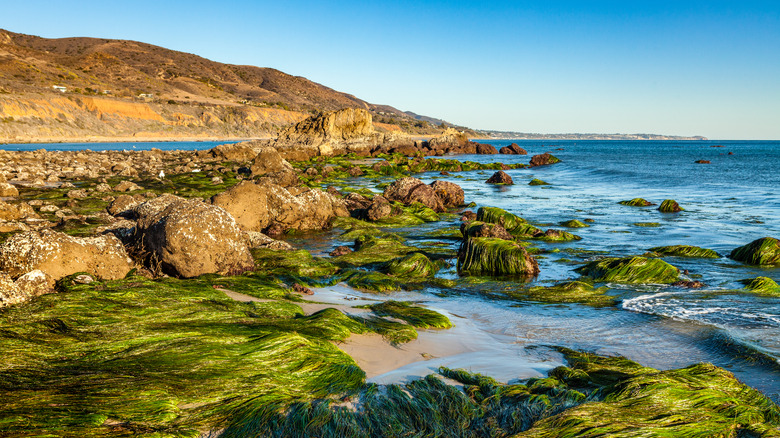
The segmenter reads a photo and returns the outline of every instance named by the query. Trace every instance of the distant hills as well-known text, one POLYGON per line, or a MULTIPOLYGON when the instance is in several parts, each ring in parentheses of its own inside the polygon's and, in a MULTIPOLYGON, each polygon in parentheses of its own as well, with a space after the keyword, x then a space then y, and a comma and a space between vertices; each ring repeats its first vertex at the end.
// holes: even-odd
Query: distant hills
POLYGON ((91 38, 72 38, 50 39, 16 33, 0 29, 0 143, 17 142, 257 138, 273 137, 282 129, 318 112, 348 108, 362 108, 371 112, 376 129, 425 136, 437 135, 446 127, 454 127, 473 138, 586 139, 677 139, 684 138, 641 134, 633 135, 570 134, 550 135, 481 131, 454 125, 440 119, 402 111, 388 105, 373 104, 346 93, 337 91, 299 76, 293 76, 272 68, 224 64, 190 54, 135 41, 91 38))

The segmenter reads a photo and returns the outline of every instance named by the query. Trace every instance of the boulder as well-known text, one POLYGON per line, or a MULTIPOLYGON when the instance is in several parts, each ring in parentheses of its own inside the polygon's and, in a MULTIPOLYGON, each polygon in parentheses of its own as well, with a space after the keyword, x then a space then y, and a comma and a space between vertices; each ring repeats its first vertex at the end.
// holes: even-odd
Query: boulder
POLYGON ((513 180, 508 174, 501 170, 494 173, 485 183, 492 184, 498 184, 513 185, 513 180))
POLYGON ((464 190, 456 184, 448 181, 436 180, 431 185, 431 186, 440 199, 445 207, 459 207, 465 203, 465 199, 464 190))
POLYGON ((477 216, 477 214, 470 210, 462 211, 462 215, 460 219, 462 222, 466 222, 476 220, 477 216))
POLYGON ((254 264, 246 238, 242 233, 234 218, 225 210, 217 206, 206 203, 199 199, 174 200, 160 211, 139 218, 136 230, 136 237, 143 250, 150 255, 152 263, 159 262, 161 268, 166 274, 179 277, 189 278, 209 273, 219 273, 225 275, 237 274, 253 268, 254 264))
POLYGON ((525 150, 515 143, 503 147, 499 149, 499 153, 502 154, 525 155, 527 155, 527 151, 525 150))
POLYGON ((129 209, 124 216, 141 221, 147 220, 149 218, 155 218, 159 213, 167 208, 172 203, 183 201, 184 198, 174 195, 165 193, 159 196, 141 203, 137 204, 129 209))
POLYGON ((361 194, 356 192, 349 192, 344 198, 346 208, 350 211, 369 208, 372 204, 372 200, 361 194))
POLYGON ((272 148, 262 148, 252 162, 250 168, 251 174, 255 177, 260 176, 272 183, 285 187, 290 187, 298 184, 299 180, 297 174, 292 166, 285 160, 282 157, 276 149, 272 148))
POLYGON ((79 238, 51 230, 22 232, 10 237, 0 247, 0 270, 5 271, 13 278, 18 278, 31 271, 40 270, 49 275, 55 280, 77 272, 87 272, 100 278, 111 279, 123 278, 134 266, 119 239, 110 234, 87 238, 79 238))
POLYGON ((393 214, 393 208, 388 200, 384 196, 380 195, 377 195, 372 198, 371 203, 366 212, 366 218, 370 221, 377 221, 393 214))
POLYGON ((476 221, 499 224, 507 230, 512 235, 518 237, 541 237, 546 234, 540 229, 530 224, 523 218, 496 207, 480 207, 477 212, 476 221))
POLYGON ((117 192, 126 192, 143 190, 143 188, 137 184, 130 181, 123 181, 114 186, 113 190, 117 192))
POLYGON ((485 237, 496 238, 506 240, 514 240, 514 238, 502 225, 475 221, 470 222, 462 223, 460 227, 460 231, 464 238, 475 237, 485 237))
POLYGON ((287 189, 267 181, 252 182, 244 181, 224 192, 214 196, 211 200, 212 204, 223 208, 233 216, 240 227, 247 231, 265 231, 272 227, 279 228, 283 231, 289 229, 305 231, 310 230, 320 230, 328 228, 332 219, 349 215, 344 202, 330 194, 317 189, 287 189))
POLYGON ((4 182, 0 182, 0 197, 15 197, 19 195, 18 189, 13 185, 7 182, 3 181, 4 182))
POLYGON ((123 194, 114 199, 107 208, 107 212, 113 216, 133 214, 132 209, 142 203, 146 202, 146 198, 142 195, 139 194, 134 196, 123 194))
POLYGON ((433 187, 425 184, 419 179, 411 177, 405 177, 397 180, 385 188, 383 195, 388 201, 397 201, 407 205, 417 202, 437 212, 444 212, 444 205, 439 197, 433 187))
POLYGON ((624 205, 630 206, 641 207, 656 205, 642 198, 633 198, 633 199, 625 201, 620 201, 619 204, 624 205))
POLYGON ((476 153, 479 154, 498 154, 498 151, 494 146, 487 144, 476 143, 476 153))
POLYGON ((219 145, 211 149, 197 152, 198 158, 208 161, 227 161, 243 163, 253 159, 258 154, 248 143, 235 143, 233 144, 227 144, 219 145))
POLYGON ((14 221, 27 218, 39 218, 32 207, 26 203, 13 204, 0 201, 0 220, 7 221, 14 221))
POLYGON ((741 247, 732 250, 729 257, 737 261, 753 265, 766 266, 776 266, 780 265, 780 240, 770 237, 764 237, 741 247))
POLYGON ((347 246, 338 246, 333 249, 329 254, 330 256, 335 257, 339 257, 353 252, 353 250, 347 246))
POLYGON ((88 196, 88 192, 84 189, 73 189, 75 190, 71 190, 66 193, 66 197, 72 199, 80 199, 87 198, 88 196))
POLYGON ((485 238, 467 238, 461 245, 458 253, 457 268, 459 275, 491 275, 495 276, 508 275, 535 276, 539 273, 538 264, 534 257, 529 254, 524 247, 515 242, 501 239, 483 237, 485 238))
POLYGON ((556 157, 548 153, 544 153, 542 154, 534 155, 530 161, 530 167, 533 167, 558 163, 560 160, 556 157))

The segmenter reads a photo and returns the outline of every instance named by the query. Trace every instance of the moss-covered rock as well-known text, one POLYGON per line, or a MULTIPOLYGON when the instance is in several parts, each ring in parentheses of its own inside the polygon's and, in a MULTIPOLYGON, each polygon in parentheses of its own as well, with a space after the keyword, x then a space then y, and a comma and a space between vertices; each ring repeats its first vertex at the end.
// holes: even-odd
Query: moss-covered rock
POLYGON ((377 237, 368 235, 357 238, 355 242, 356 251, 339 257, 335 259, 340 265, 361 266, 377 263, 384 263, 402 257, 411 252, 418 251, 416 248, 408 246, 404 244, 394 237, 377 237))
POLYGON ((535 178, 528 183, 528 185, 533 186, 550 185, 550 184, 542 180, 535 178))
POLYGON ((737 261, 749 264, 758 265, 775 266, 780 265, 780 240, 770 237, 765 237, 756 240, 744 246, 732 250, 729 257, 737 261))
POLYGON ((553 229, 547 229, 544 234, 540 236, 535 236, 541 239, 546 241, 557 242, 564 242, 581 240, 581 237, 577 235, 561 230, 553 229))
POLYGON ((624 201, 620 201, 619 204, 623 205, 639 207, 651 206, 656 204, 654 204, 642 198, 635 198, 630 200, 624 201))
POLYGON ((592 262, 575 270, 582 275, 587 276, 598 282, 638 283, 669 284, 679 280, 679 269, 659 259, 650 259, 642 257, 626 257, 624 258, 606 258, 592 262))
POLYGON ((544 234, 542 230, 530 224, 523 218, 496 207, 479 207, 477 214, 477 221, 500 224, 511 234, 518 237, 538 237, 544 234))
POLYGON ((514 240, 514 238, 502 225, 495 223, 489 223, 478 221, 474 221, 461 224, 460 231, 464 239, 471 237, 489 237, 507 240, 514 240))
POLYGON ((565 227, 572 228, 581 228, 590 227, 590 225, 588 225, 576 219, 560 222, 560 225, 565 227))
POLYGON ((546 303, 577 303, 584 304, 596 307, 606 307, 616 305, 618 300, 604 293, 609 289, 605 287, 594 288, 591 284, 580 281, 569 281, 560 283, 550 286, 537 286, 517 291, 507 292, 507 295, 516 298, 524 299, 546 303))
POLYGON ((780 296, 780 285, 771 278, 760 276, 752 279, 742 280, 742 283, 745 284, 745 290, 755 293, 769 295, 780 296))
POLYGON ((458 255, 457 270, 462 275, 510 275, 533 276, 539 273, 538 264, 525 248, 515 242, 493 238, 468 238, 462 243, 458 255))
POLYGON ((664 213, 674 213, 684 211, 684 210, 676 201, 671 199, 667 199, 662 202, 657 211, 664 213))
POLYGON ((713 250, 687 245, 674 245, 672 246, 664 246, 651 248, 648 250, 664 256, 687 257, 692 258, 720 258, 719 254, 713 250))
POLYGON ((405 256, 392 260, 385 265, 382 270, 389 275, 402 278, 423 278, 433 276, 440 269, 440 265, 431 261, 426 255, 419 253, 412 253, 405 256))

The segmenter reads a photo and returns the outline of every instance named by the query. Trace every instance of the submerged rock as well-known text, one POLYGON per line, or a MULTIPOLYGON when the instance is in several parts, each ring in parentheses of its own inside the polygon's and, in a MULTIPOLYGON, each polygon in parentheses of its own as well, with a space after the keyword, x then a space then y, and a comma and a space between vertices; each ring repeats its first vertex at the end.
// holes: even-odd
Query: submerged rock
POLYGON ((642 257, 625 257, 623 258, 606 258, 594 261, 574 270, 579 274, 589 277, 598 282, 638 283, 665 284, 673 283, 679 279, 679 269, 659 259, 650 259, 642 257))
POLYGON ((542 180, 534 178, 528 184, 528 185, 533 186, 550 185, 550 184, 542 180))
POLYGON ((549 229, 545 231, 543 236, 539 236, 545 240, 559 242, 572 241, 581 240, 581 237, 571 233, 561 230, 553 229, 549 229))
POLYGON ((692 289, 704 288, 707 285, 700 281, 679 280, 671 284, 673 286, 683 288, 692 289))
POLYGON ((741 247, 736 248, 730 253, 729 257, 737 261, 754 265, 760 265, 775 266, 780 265, 780 240, 770 237, 764 237, 741 247))
POLYGON ((684 210, 676 201, 671 199, 667 199, 662 202, 658 209, 661 213, 674 213, 684 211, 684 210))
POLYGON ((254 268, 254 264, 247 242, 235 220, 227 211, 217 206, 208 204, 199 199, 174 201, 158 213, 139 219, 136 235, 144 251, 151 255, 149 262, 154 264, 158 261, 163 272, 173 276, 188 278, 210 273, 235 274, 254 268))
POLYGON ((642 198, 636 198, 626 201, 620 201, 619 204, 623 205, 641 207, 656 205, 642 198))
POLYGON ((18 278, 31 271, 40 270, 57 280, 77 272, 86 272, 104 279, 122 279, 134 266, 119 239, 110 234, 87 238, 80 238, 50 230, 43 230, 39 232, 33 231, 13 235, 0 245, 0 270, 5 271, 13 278, 18 278))
POLYGON ((559 163, 561 160, 554 156, 548 153, 542 153, 544 154, 535 155, 531 158, 529 166, 533 167, 552 164, 559 163))
POLYGON ((508 174, 501 170, 499 170, 492 175, 485 183, 492 184, 496 184, 513 185, 513 180, 508 174))
POLYGON ((649 250, 660 255, 696 258, 720 258, 719 254, 713 250, 687 245, 675 245, 671 246, 666 246, 650 248, 649 250))
POLYGON ((755 293, 780 296, 780 285, 772 279, 767 277, 760 276, 752 279, 743 280, 742 283, 745 284, 745 290, 755 293))
POLYGON ((516 242, 493 238, 467 238, 461 245, 458 253, 457 270, 460 275, 490 275, 494 276, 509 275, 534 276, 540 272, 536 259, 528 253, 526 249, 516 242))
POLYGON ((572 228, 583 228, 588 227, 590 226, 576 219, 573 219, 568 221, 560 222, 560 225, 565 227, 572 228))

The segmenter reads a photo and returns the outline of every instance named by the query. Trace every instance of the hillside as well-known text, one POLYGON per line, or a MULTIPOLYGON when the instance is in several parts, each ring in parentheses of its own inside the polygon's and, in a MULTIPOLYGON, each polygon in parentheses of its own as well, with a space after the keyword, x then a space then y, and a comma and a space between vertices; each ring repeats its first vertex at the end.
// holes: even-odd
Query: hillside
POLYGON ((347 108, 364 108, 372 113, 381 128, 420 134, 435 133, 437 128, 389 106, 371 104, 351 95, 331 89, 302 77, 293 76, 271 68, 223 64, 194 55, 135 41, 88 38, 49 39, 0 30, 0 142, 19 141, 38 141, 89 138, 239 137, 244 138, 273 136, 279 129, 320 111, 347 108))

